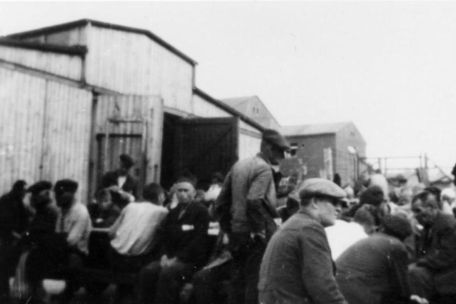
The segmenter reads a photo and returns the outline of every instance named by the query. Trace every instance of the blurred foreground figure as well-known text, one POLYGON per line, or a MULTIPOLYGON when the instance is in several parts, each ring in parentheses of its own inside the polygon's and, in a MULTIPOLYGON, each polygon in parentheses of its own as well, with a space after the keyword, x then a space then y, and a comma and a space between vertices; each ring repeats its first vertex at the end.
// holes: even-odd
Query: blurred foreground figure
POLYGON ((416 241, 417 261, 409 266, 409 274, 412 293, 416 294, 429 300, 431 300, 448 291, 454 291, 456 287, 456 221, 453 215, 445 214, 440 210, 438 200, 435 194, 429 191, 424 191, 414 197, 412 204, 412 210, 417 221, 424 227, 416 241))
POLYGON ((273 236, 266 249, 261 265, 259 285, 258 284, 260 304, 294 304, 298 303, 321 304, 325 303, 343 304, 347 303, 338 288, 334 275, 334 267, 329 246, 324 228, 335 223, 338 211, 340 212, 341 205, 340 201, 345 195, 345 191, 331 181, 318 178, 313 178, 305 181, 299 192, 301 206, 299 211, 287 220, 284 224, 273 236))
POLYGON ((383 219, 379 232, 352 245, 337 259, 336 263, 338 271, 336 278, 342 292, 350 304, 380 304, 407 303, 410 296, 409 288, 407 280, 407 268, 408 260, 406 247, 402 242, 412 232, 410 223, 404 215, 387 215, 383 219))

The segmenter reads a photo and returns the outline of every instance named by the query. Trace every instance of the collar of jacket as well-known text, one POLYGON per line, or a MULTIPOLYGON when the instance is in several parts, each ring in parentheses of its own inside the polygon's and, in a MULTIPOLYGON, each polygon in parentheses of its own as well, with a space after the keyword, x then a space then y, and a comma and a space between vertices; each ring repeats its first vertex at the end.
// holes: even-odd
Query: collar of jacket
POLYGON ((269 160, 268 160, 264 154, 265 153, 260 152, 258 154, 257 152, 257 157, 261 158, 262 159, 270 166, 272 166, 272 165, 269 160))

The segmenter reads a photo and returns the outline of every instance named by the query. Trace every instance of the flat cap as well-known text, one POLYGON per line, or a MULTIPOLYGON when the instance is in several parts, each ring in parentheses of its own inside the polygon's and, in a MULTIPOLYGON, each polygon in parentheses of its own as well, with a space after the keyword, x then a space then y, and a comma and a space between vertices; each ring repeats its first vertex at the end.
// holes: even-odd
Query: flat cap
POLYGON ((285 151, 289 150, 290 146, 288 142, 283 135, 281 135, 278 131, 271 129, 266 129, 263 131, 262 140, 263 140, 280 148, 285 151))
POLYGON ((127 167, 130 168, 134 165, 134 161, 132 157, 127 154, 121 154, 119 157, 121 162, 127 167))
POLYGON ((346 195, 345 191, 335 183, 326 179, 320 178, 311 178, 304 181, 300 187, 299 196, 301 199, 316 196, 326 196, 338 199, 343 199, 346 195))
POLYGON ((34 195, 35 195, 44 190, 50 190, 52 187, 52 183, 48 181, 39 181, 30 186, 27 190, 27 192, 29 192, 34 195))
POLYGON ((56 194, 61 194, 67 192, 73 193, 73 194, 77 191, 78 187, 78 183, 76 181, 69 179, 64 179, 57 181, 54 187, 54 190, 56 194))

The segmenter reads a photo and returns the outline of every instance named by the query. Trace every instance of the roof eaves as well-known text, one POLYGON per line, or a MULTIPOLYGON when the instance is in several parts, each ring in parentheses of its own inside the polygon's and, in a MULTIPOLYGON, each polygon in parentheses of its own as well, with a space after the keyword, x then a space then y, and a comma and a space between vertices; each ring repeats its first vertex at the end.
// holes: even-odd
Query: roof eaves
POLYGON ((100 27, 135 33, 143 34, 150 38, 176 55, 181 58, 185 61, 193 66, 197 65, 197 62, 170 44, 158 36, 147 30, 130 27, 126 26, 118 25, 100 21, 88 19, 83 19, 75 21, 66 23, 52 26, 45 27, 29 31, 22 32, 9 35, 6 37, 15 38, 23 38, 32 37, 36 35, 43 34, 58 32, 64 30, 79 26, 84 26, 90 24, 100 27))
POLYGON ((79 45, 71 46, 63 46, 51 44, 47 44, 32 42, 20 41, 8 38, 0 38, 0 45, 28 49, 37 50, 45 52, 59 53, 62 54, 79 56, 84 57, 87 53, 87 47, 79 45))
POLYGON ((222 102, 212 97, 211 96, 200 89, 196 87, 193 90, 194 93, 204 98, 213 104, 238 117, 247 123, 251 125, 259 130, 263 132, 266 129, 252 119, 233 108, 222 102))

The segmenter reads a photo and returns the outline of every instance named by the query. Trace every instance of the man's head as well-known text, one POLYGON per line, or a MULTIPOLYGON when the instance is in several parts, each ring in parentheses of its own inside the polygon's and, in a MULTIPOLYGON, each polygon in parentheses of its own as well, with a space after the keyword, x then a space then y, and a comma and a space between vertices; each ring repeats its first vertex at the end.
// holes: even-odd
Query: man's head
POLYGON ((284 153, 290 149, 289 143, 280 133, 275 130, 271 129, 267 129, 263 131, 261 147, 261 151, 270 163, 274 165, 278 165, 280 160, 281 160, 285 157, 284 153))
POLYGON ((435 194, 428 191, 423 191, 415 196, 412 201, 412 211, 417 221, 422 225, 426 227, 429 227, 433 225, 437 216, 439 212, 439 203, 437 199, 435 194))
POLYGON ((27 183, 23 180, 17 180, 13 185, 11 192, 15 197, 22 199, 24 198, 26 191, 26 187, 27 183))
POLYGON ((165 194, 164 190, 159 184, 155 183, 150 183, 144 187, 143 194, 143 196, 145 200, 161 206, 165 200, 165 194))
POLYGON ((78 188, 78 184, 76 181, 69 179, 63 179, 58 181, 57 181, 54 187, 54 191, 57 205, 61 208, 66 209, 70 207, 73 203, 75 198, 75 194, 78 188))
POLYGON ((39 181, 28 188, 27 191, 31 193, 30 202, 33 208, 38 209, 39 209, 46 206, 51 203, 51 194, 50 192, 52 188, 52 184, 48 181, 39 181))
POLYGON ((193 201, 195 197, 196 193, 195 187, 193 183, 193 180, 185 177, 180 177, 177 181, 175 185, 175 191, 177 199, 179 204, 187 204, 193 201))
POLYGON ((320 178, 312 178, 306 180, 301 186, 299 192, 299 196, 302 208, 307 210, 325 227, 333 225, 341 211, 341 206, 342 204, 341 199, 345 197, 345 193, 344 190, 334 183, 328 180, 320 178))
POLYGON ((120 175, 127 175, 129 171, 134 164, 134 160, 128 155, 127 154, 123 154, 119 156, 120 161, 120 165, 118 171, 120 175))
POLYGON ((406 216, 407 215, 401 214, 396 214, 394 215, 387 215, 382 219, 381 228, 380 226, 381 231, 387 234, 395 237, 402 241, 406 239, 410 235, 412 234, 412 227, 409 221, 406 216))

